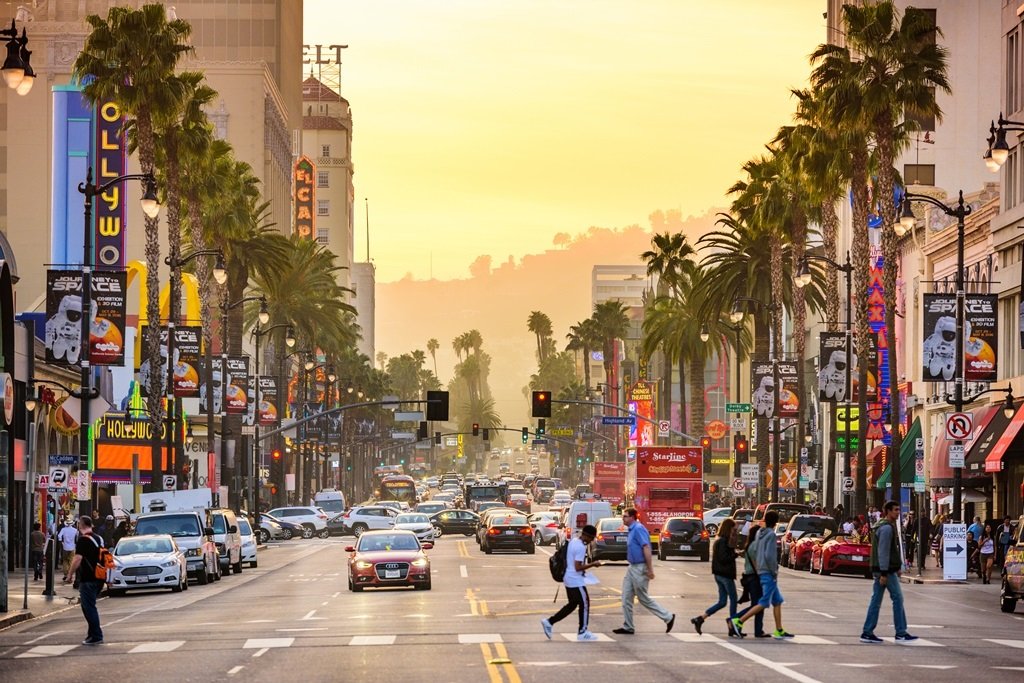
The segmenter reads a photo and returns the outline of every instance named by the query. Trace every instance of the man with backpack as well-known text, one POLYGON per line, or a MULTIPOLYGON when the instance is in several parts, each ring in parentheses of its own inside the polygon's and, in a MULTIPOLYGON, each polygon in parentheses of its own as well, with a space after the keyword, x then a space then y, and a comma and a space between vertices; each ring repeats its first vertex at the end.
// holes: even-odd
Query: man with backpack
POLYGON ((900 579, 902 564, 897 527, 900 510, 900 504, 896 501, 887 501, 884 506, 884 517, 872 527, 871 542, 871 569, 874 579, 872 595, 869 604, 865 622, 860 639, 860 643, 873 644, 884 642, 873 633, 877 625, 882 600, 887 590, 892 601, 896 643, 912 643, 919 639, 907 632, 907 620, 904 608, 900 579))
POLYGON ((550 640, 553 632, 553 625, 571 614, 575 610, 579 609, 579 627, 577 640, 581 642, 595 641, 599 638, 588 630, 590 603, 586 587, 585 574, 586 569, 602 565, 600 561, 586 562, 586 548, 595 538, 597 531, 593 525, 586 525, 581 529, 579 537, 575 537, 561 547, 552 557, 549 563, 553 577, 558 581, 557 575, 561 571, 561 581, 565 587, 568 603, 554 615, 541 621, 545 636, 550 640))
POLYGON ((103 635, 96 603, 106 581, 108 567, 114 563, 109 551, 104 547, 102 539, 93 534, 93 526, 91 517, 82 514, 78 522, 80 534, 75 547, 75 554, 65 580, 70 582, 73 577, 79 587, 81 608, 88 625, 87 637, 81 644, 86 645, 98 645, 103 643, 103 635))

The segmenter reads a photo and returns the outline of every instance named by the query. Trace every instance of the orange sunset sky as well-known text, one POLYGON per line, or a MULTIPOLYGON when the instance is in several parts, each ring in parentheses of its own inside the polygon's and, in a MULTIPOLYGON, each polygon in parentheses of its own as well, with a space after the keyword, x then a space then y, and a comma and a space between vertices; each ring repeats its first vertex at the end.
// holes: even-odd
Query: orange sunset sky
POLYGON ((500 261, 548 249, 556 232, 581 233, 591 226, 647 225, 647 216, 656 209, 680 209, 684 216, 725 204, 724 190, 739 177, 739 169, 790 117, 794 105, 788 89, 804 86, 809 70, 807 56, 825 37, 824 0, 305 0, 305 43, 350 45, 342 54, 342 91, 353 109, 357 259, 365 260, 363 197, 370 198, 371 257, 376 264, 378 282, 394 281, 410 273, 416 279, 469 277, 468 266, 481 253, 500 261))

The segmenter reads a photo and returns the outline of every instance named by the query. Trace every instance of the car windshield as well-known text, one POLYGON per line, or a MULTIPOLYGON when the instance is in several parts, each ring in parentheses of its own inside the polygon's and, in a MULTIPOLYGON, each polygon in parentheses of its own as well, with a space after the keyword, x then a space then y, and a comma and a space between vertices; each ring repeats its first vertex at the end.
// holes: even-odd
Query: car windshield
POLYGON ((166 515, 155 517, 143 517, 138 520, 136 532, 139 535, 167 534, 173 537, 196 537, 201 535, 198 518, 195 514, 182 514, 180 515, 166 515))
POLYGON ((600 520, 599 525, 599 531, 605 532, 610 531, 625 531, 627 529, 618 518, 600 520))
POLYGON ((395 519, 395 524, 429 524, 429 517, 425 514, 400 514, 395 519))
POLYGON ((394 551, 414 551, 419 549, 419 544, 415 536, 410 534, 388 534, 372 535, 364 534, 360 538, 357 550, 361 552, 394 551))
POLYGON ((213 528, 215 534, 223 534, 227 533, 226 527, 225 516, 222 514, 213 514, 213 528))
POLYGON ((698 530, 702 527, 702 523, 698 520, 688 519, 671 519, 667 525, 667 531, 671 532, 690 531, 698 530))
POLYGON ((826 529, 836 532, 837 526, 833 518, 825 516, 801 516, 793 517, 789 527, 790 532, 798 532, 815 535, 822 535, 826 529))
POLYGON ((544 511, 546 512, 541 512, 531 515, 529 519, 532 521, 551 520, 556 520, 558 516, 558 512, 548 511, 544 511))
POLYGON ((490 502, 480 503, 478 509, 482 511, 490 509, 495 508, 503 507, 503 503, 492 501, 490 502))
POLYGON ((503 516, 500 515, 492 517, 490 524, 492 526, 525 526, 527 523, 526 518, 522 516, 503 516))
POLYGON ((252 530, 248 520, 244 519, 238 519, 238 526, 239 530, 242 535, 252 535, 252 530))
POLYGON ((527 496, 523 494, 513 494, 510 496, 510 500, 520 501, 524 501, 528 500, 527 496))
POLYGON ((117 545, 114 551, 114 555, 119 556, 126 556, 135 554, 150 553, 159 553, 164 554, 173 552, 172 542, 168 539, 153 538, 149 539, 137 539, 127 538, 120 541, 117 545))
POLYGON ((316 501, 319 508, 325 512, 332 513, 339 513, 344 511, 344 501, 339 498, 337 499, 322 499, 316 501))

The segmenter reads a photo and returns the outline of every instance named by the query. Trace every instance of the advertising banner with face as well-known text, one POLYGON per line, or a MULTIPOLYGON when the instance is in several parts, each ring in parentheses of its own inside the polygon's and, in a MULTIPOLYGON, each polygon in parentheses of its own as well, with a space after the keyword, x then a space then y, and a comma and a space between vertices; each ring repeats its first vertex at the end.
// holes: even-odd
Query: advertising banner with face
POLYGON ((237 415, 246 416, 248 409, 248 394, 249 384, 248 357, 236 357, 228 356, 227 361, 227 370, 223 379, 225 412, 230 415, 237 415))
MULTIPOLYGON (((923 320, 924 328, 923 333, 922 380, 928 382, 948 382, 954 379, 956 372, 956 295, 938 294, 923 294, 923 320)), ((965 324, 965 332, 969 333, 965 324)))
POLYGON ((141 331, 141 345, 140 362, 138 370, 138 374, 141 392, 143 396, 148 396, 149 383, 151 374, 155 372, 158 375, 162 393, 166 385, 167 344, 168 332, 166 327, 160 327, 159 356, 159 367, 153 368, 150 359, 150 347, 148 339, 148 325, 143 325, 141 331))
POLYGON ((175 327, 174 396, 179 397, 197 397, 200 392, 200 385, 201 327, 195 326, 175 327))
POLYGON ((765 360, 751 359, 752 385, 752 407, 755 419, 770 419, 775 416, 777 408, 777 398, 776 383, 774 373, 774 365, 771 361, 765 360))
POLYGON ((206 360, 201 358, 199 362, 200 372, 200 389, 199 393, 200 403, 200 414, 207 414, 207 398, 208 392, 212 392, 213 404, 213 414, 221 414, 223 409, 223 400, 224 394, 223 379, 226 375, 221 356, 211 358, 212 373, 206 373, 206 360), (212 380, 212 386, 207 384, 212 380))
POLYGON ((800 403, 798 383, 799 379, 799 370, 797 362, 787 361, 780 361, 776 364, 777 370, 777 387, 778 391, 777 416, 781 418, 798 418, 800 414, 800 403))
POLYGON ((247 379, 247 404, 246 411, 241 419, 244 426, 254 426, 256 423, 256 400, 257 378, 250 374, 247 379))

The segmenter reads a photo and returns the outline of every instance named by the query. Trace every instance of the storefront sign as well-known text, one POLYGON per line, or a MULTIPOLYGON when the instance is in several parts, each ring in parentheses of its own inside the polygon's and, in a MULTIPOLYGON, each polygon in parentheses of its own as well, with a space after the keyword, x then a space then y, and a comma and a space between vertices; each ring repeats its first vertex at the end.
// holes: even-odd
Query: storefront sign
MULTIPOLYGON (((95 216, 94 261, 100 267, 122 267, 126 264, 124 252, 126 219, 125 184, 115 183, 98 197, 94 207, 95 216)), ((96 184, 102 184, 127 172, 126 147, 122 133, 124 121, 119 108, 115 102, 104 102, 98 106, 95 130, 96 138, 94 144, 97 172, 96 184)))
POLYGON ((315 225, 315 212, 316 208, 315 195, 316 173, 314 164, 307 156, 302 156, 295 162, 294 175, 295 233, 302 239, 316 240, 315 225))

